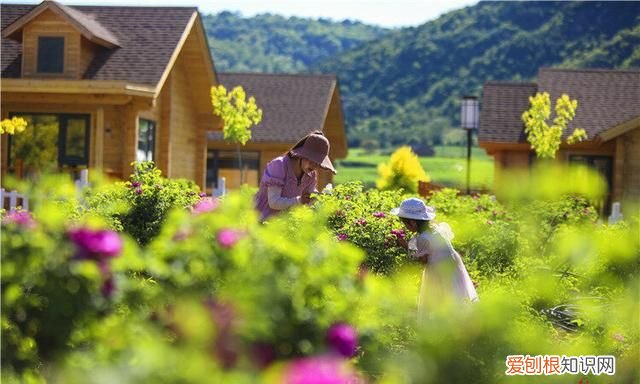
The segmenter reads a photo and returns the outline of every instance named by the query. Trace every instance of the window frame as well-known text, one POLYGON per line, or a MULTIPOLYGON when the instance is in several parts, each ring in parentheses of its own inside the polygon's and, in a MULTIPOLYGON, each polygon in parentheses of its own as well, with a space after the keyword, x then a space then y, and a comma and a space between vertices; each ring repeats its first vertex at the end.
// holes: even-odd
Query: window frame
POLYGON ((145 157, 149 157, 147 153, 151 152, 151 161, 156 162, 157 128, 157 122, 154 120, 142 117, 139 117, 138 120, 137 136, 136 149, 136 161, 150 161, 147 159, 143 159, 145 160, 138 159, 138 152, 140 149, 140 132, 141 126, 143 121, 149 123, 150 129, 146 139, 146 148, 144 149, 145 157))
POLYGON ((51 76, 60 75, 65 73, 65 65, 66 40, 66 36, 56 35, 38 35, 37 37, 35 71, 38 74, 43 75, 47 75, 51 76), (42 70, 41 65, 41 44, 44 39, 62 39, 61 64, 61 71, 48 71, 42 70))
MULTIPOLYGON (((57 166, 60 171, 66 166, 74 168, 85 167, 89 168, 90 158, 91 115, 83 113, 66 113, 44 112, 10 112, 9 117, 39 116, 48 115, 57 117, 60 125, 56 144, 58 148, 58 162, 57 166), (68 127, 68 121, 71 120, 81 119, 85 121, 84 159, 73 156, 68 156, 66 147, 68 127)), ((7 167, 9 168, 14 165, 11 158, 12 135, 9 135, 7 142, 7 167)))
MULTIPOLYGON (((205 182, 207 187, 217 188, 218 186, 219 171, 221 168, 221 160, 220 153, 233 154, 233 161, 234 167, 231 168, 227 167, 222 167, 222 169, 226 169, 239 170, 239 163, 237 155, 237 151, 230 149, 208 148, 207 151, 206 165, 205 182), (211 175, 213 180, 209 179, 210 172, 210 168, 212 173, 211 175)), ((249 151, 242 151, 242 159, 243 167, 251 163, 252 167, 248 167, 248 169, 257 171, 258 177, 258 183, 260 182, 261 174, 260 170, 262 153, 260 150, 253 150, 249 151), (249 159, 244 157, 244 155, 248 153, 255 154, 257 158, 249 159)))

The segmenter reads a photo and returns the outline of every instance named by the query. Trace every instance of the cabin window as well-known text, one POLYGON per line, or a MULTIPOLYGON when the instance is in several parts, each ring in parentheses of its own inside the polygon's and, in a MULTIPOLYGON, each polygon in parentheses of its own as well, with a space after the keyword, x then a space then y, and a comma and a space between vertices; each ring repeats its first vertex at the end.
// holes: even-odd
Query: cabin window
MULTIPOLYGON (((241 184, 240 164, 237 151, 227 150, 215 150, 209 149, 207 155, 207 162, 206 185, 209 188, 217 188, 219 178, 224 177, 226 182, 225 187, 230 188, 238 188, 241 184)), ((260 164, 260 153, 252 151, 242 151, 242 155, 243 183, 252 186, 258 186, 260 164)))
POLYGON ((19 116, 25 119, 28 124, 24 132, 8 137, 8 160, 9 172, 20 178, 27 177, 42 172, 71 171, 88 167, 89 151, 90 116, 85 114, 51 114, 15 113, 10 116, 19 116))
POLYGON ((140 118, 138 126, 138 143, 137 148, 136 161, 155 161, 156 123, 151 120, 140 118))
POLYGON ((37 71, 40 73, 64 73, 64 37, 40 36, 38 40, 37 71))
MULTIPOLYGON (((612 190, 613 184, 613 158, 610 156, 586 155, 569 155, 569 164, 580 164, 585 165, 597 171, 602 176, 606 183, 609 192, 612 190)), ((610 204, 610 192, 608 193, 605 200, 600 202, 595 202, 596 207, 602 216, 609 214, 610 204)))

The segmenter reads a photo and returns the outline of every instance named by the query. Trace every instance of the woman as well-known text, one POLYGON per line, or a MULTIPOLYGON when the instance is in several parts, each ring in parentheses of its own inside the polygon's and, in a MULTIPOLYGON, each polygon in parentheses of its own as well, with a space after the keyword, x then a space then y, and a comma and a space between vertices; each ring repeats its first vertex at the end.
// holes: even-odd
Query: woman
POLYGON ((255 198, 256 208, 261 212, 261 221, 265 220, 274 214, 295 205, 311 203, 310 194, 316 191, 317 183, 317 170, 321 168, 337 174, 328 156, 330 147, 329 141, 324 137, 320 131, 315 131, 303 138, 285 154, 274 159, 268 163, 260 182, 260 188, 255 198))

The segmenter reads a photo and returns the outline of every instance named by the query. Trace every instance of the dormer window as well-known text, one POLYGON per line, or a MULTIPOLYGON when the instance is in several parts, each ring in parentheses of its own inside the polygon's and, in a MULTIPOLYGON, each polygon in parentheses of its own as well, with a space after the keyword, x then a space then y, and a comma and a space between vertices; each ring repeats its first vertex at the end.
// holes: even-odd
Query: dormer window
POLYGON ((40 36, 38 39, 37 66, 37 73, 64 73, 64 45, 65 41, 64 37, 50 36, 40 36))

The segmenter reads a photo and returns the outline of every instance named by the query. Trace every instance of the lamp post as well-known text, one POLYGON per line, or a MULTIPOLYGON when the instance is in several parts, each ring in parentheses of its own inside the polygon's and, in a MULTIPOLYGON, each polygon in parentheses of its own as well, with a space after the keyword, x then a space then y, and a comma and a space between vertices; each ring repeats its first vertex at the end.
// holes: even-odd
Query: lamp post
POLYGON ((463 96, 461 102, 461 127, 467 131, 467 162, 466 185, 466 193, 470 195, 470 170, 471 152, 472 134, 474 129, 478 130, 479 110, 479 102, 477 96, 463 96))

